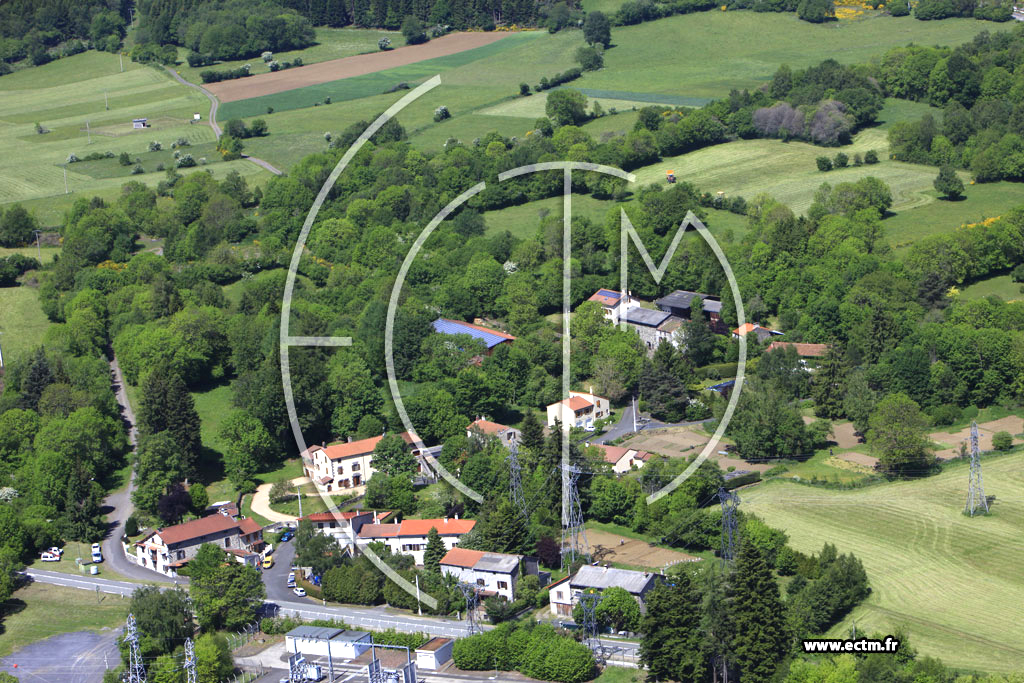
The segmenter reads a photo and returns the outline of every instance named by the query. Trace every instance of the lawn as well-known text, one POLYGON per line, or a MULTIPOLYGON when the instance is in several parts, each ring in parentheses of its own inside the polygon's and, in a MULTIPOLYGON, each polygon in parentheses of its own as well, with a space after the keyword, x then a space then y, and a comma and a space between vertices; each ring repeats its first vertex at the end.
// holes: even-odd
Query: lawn
MULTIPOLYGON (((536 235, 543 216, 552 215, 562 218, 562 197, 552 197, 484 213, 488 236, 508 230, 515 237, 522 239, 531 238, 536 235)), ((608 210, 614 207, 614 202, 607 200, 598 200, 589 195, 573 194, 571 199, 574 216, 584 217, 598 224, 603 224, 608 210)))
POLYGON ((1010 275, 1001 275, 976 282, 962 289, 961 296, 968 299, 978 299, 993 295, 997 296, 1006 301, 1012 301, 1024 298, 1024 284, 1017 282, 1013 282, 1010 275))
POLYGON ((127 612, 127 601, 119 597, 87 591, 51 585, 31 584, 16 591, 11 599, 4 604, 2 625, 4 629, 0 644, 0 656, 4 657, 25 646, 54 635, 83 630, 98 631, 123 625, 127 612))
MULTIPOLYGON (((315 32, 316 44, 304 49, 274 53, 274 59, 279 62, 292 62, 298 57, 307 65, 339 58, 379 51, 378 42, 382 37, 387 37, 396 45, 405 44, 400 33, 392 31, 368 29, 316 27, 315 32)), ((250 64, 252 75, 270 72, 266 63, 259 57, 246 60, 219 62, 210 66, 198 67, 189 67, 186 60, 188 50, 181 48, 179 52, 179 65, 175 68, 185 79, 197 84, 201 84, 200 73, 205 70, 226 71, 250 64)))
POLYGON ((38 248, 34 246, 8 248, 0 247, 0 258, 5 258, 11 255, 16 254, 38 259, 44 265, 52 262, 56 255, 60 253, 61 247, 46 246, 38 248))
POLYGON ((594 681, 594 683, 634 683, 645 680, 645 675, 636 669, 617 666, 606 666, 598 677, 594 681))
POLYGON ((51 324, 40 307, 37 289, 26 286, 0 288, 0 347, 3 351, 5 364, 29 353, 42 342, 44 336, 51 324))
POLYGON ((1018 534, 1024 519, 1024 452, 982 460, 987 494, 995 497, 992 515, 970 519, 961 513, 966 495, 967 469, 963 466, 949 466, 941 474, 918 481, 895 482, 853 491, 834 491, 775 480, 746 490, 741 496, 743 509, 786 531, 794 548, 804 552, 819 552, 824 542, 834 543, 840 552, 853 552, 863 561, 873 593, 828 634, 832 637, 845 637, 854 621, 859 632, 892 633, 895 628, 905 626, 913 645, 924 655, 938 656, 950 666, 985 671, 1019 671, 1024 669, 1024 620, 1020 620, 1020 606, 1024 600, 1024 575, 1019 570, 1023 556, 1018 534))

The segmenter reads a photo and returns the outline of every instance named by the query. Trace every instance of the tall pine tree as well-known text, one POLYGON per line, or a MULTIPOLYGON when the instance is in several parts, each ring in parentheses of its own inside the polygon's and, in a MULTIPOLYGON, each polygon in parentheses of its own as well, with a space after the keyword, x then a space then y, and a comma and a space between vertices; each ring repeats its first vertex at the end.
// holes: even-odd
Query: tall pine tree
POLYGON ((642 620, 640 629, 643 634, 640 649, 641 660, 647 665, 650 679, 695 682, 703 681, 707 673, 707 662, 701 626, 701 598, 687 574, 681 573, 672 579, 672 585, 659 582, 646 597, 647 613, 642 620))
POLYGON ((533 450, 542 448, 544 443, 543 427, 536 415, 532 410, 528 410, 522 422, 521 433, 521 445, 525 448, 533 450))
POLYGON ((37 410, 40 397, 45 389, 56 380, 55 379, 44 351, 43 347, 38 347, 35 351, 27 373, 21 383, 21 399, 18 406, 25 409, 37 410))
POLYGON ((142 395, 139 408, 139 430, 142 435, 154 435, 163 431, 167 431, 182 454, 182 469, 185 477, 194 476, 197 462, 201 451, 200 430, 200 420, 193 399, 181 377, 163 364, 153 368, 142 382, 142 395))
POLYGON ((424 554, 424 567, 426 571, 438 573, 440 572, 439 564, 447 552, 436 527, 431 527, 427 536, 427 541, 424 554))
POLYGON ((732 659, 739 670, 742 683, 759 683, 771 681, 779 662, 786 655, 788 640, 784 605, 781 600, 777 583, 764 556, 755 544, 743 540, 735 564, 735 569, 729 590, 729 617, 731 636, 732 659))
POLYGON ((844 415, 843 405, 845 373, 842 358, 842 352, 837 343, 832 343, 824 359, 818 366, 812 380, 811 394, 814 401, 815 413, 818 417, 829 419, 837 419, 844 415))

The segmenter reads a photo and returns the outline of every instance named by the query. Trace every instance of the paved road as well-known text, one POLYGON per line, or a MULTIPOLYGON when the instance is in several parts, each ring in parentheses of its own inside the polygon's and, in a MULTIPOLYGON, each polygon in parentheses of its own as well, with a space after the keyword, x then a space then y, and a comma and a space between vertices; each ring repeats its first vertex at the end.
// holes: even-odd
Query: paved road
MULTIPOLYGON (((210 108, 208 116, 208 123, 218 139, 222 136, 222 131, 216 119, 219 103, 216 97, 210 92, 201 86, 190 82, 184 79, 176 70, 165 66, 165 68, 172 77, 182 84, 195 89, 204 94, 210 100, 210 108)), ((256 164, 277 175, 284 175, 281 171, 269 163, 261 159, 247 155, 243 155, 244 158, 256 164)))
MULTIPOLYGON (((107 531, 102 543, 104 563, 121 575, 143 581, 170 582, 169 578, 157 572, 140 567, 126 558, 120 540, 123 534, 124 522, 132 513, 131 495, 135 488, 135 471, 132 467, 128 486, 109 495, 104 502, 104 513, 107 518, 107 531)), ((129 441, 134 451, 137 441, 136 420, 125 390, 125 381, 115 355, 110 362, 113 386, 128 432, 129 441)))
POLYGON ((106 629, 100 632, 81 631, 57 635, 26 646, 0 660, 0 669, 15 676, 18 680, 40 683, 100 683, 107 668, 115 668, 121 662, 118 647, 119 630, 106 629))
MULTIPOLYGON (((634 433, 633 424, 633 408, 631 403, 626 405, 620 420, 607 431, 601 435, 587 440, 593 443, 602 444, 634 433)), ((638 411, 637 421, 646 418, 647 422, 637 425, 636 433, 643 431, 672 427, 681 427, 699 425, 707 422, 714 418, 697 421, 673 423, 665 423, 649 418, 638 411)))

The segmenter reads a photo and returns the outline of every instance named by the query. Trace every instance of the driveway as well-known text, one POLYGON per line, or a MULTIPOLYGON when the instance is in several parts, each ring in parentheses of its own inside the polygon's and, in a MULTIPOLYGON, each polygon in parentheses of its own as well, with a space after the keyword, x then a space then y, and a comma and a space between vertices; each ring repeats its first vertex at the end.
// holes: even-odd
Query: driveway
MULTIPOLYGON (((291 522, 296 521, 297 517, 280 513, 270 509, 269 494, 273 484, 266 483, 259 486, 253 496, 251 503, 252 511, 272 522, 291 522)), ((308 481, 306 477, 298 477, 291 480, 292 484, 298 485, 308 481)))

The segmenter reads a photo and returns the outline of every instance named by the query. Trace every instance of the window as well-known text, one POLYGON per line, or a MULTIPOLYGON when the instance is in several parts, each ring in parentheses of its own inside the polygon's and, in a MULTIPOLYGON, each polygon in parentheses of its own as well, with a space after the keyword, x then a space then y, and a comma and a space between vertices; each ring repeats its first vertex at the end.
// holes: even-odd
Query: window
POLYGON ((486 585, 484 579, 477 579, 476 581, 477 585, 482 586, 486 585))
POLYGON ((361 470, 360 469, 360 464, 358 463, 354 463, 352 466, 352 470, 353 472, 361 470))
POLYGON ((564 596, 562 591, 557 591, 556 593, 557 599, 562 600, 564 599, 564 596))
POLYGON ((507 582, 503 581, 498 581, 498 588, 501 589, 506 589, 509 587, 508 586, 507 582))
POLYGON ((177 555, 176 560, 181 560, 185 559, 185 553, 183 550, 179 550, 178 552, 177 550, 177 555))
POLYGON ((231 540, 229 536, 224 539, 224 547, 226 548, 230 548, 231 544, 231 540))
POLYGON ((359 486, 361 483, 361 479, 360 475, 353 475, 352 482, 353 480, 353 486, 359 486))

